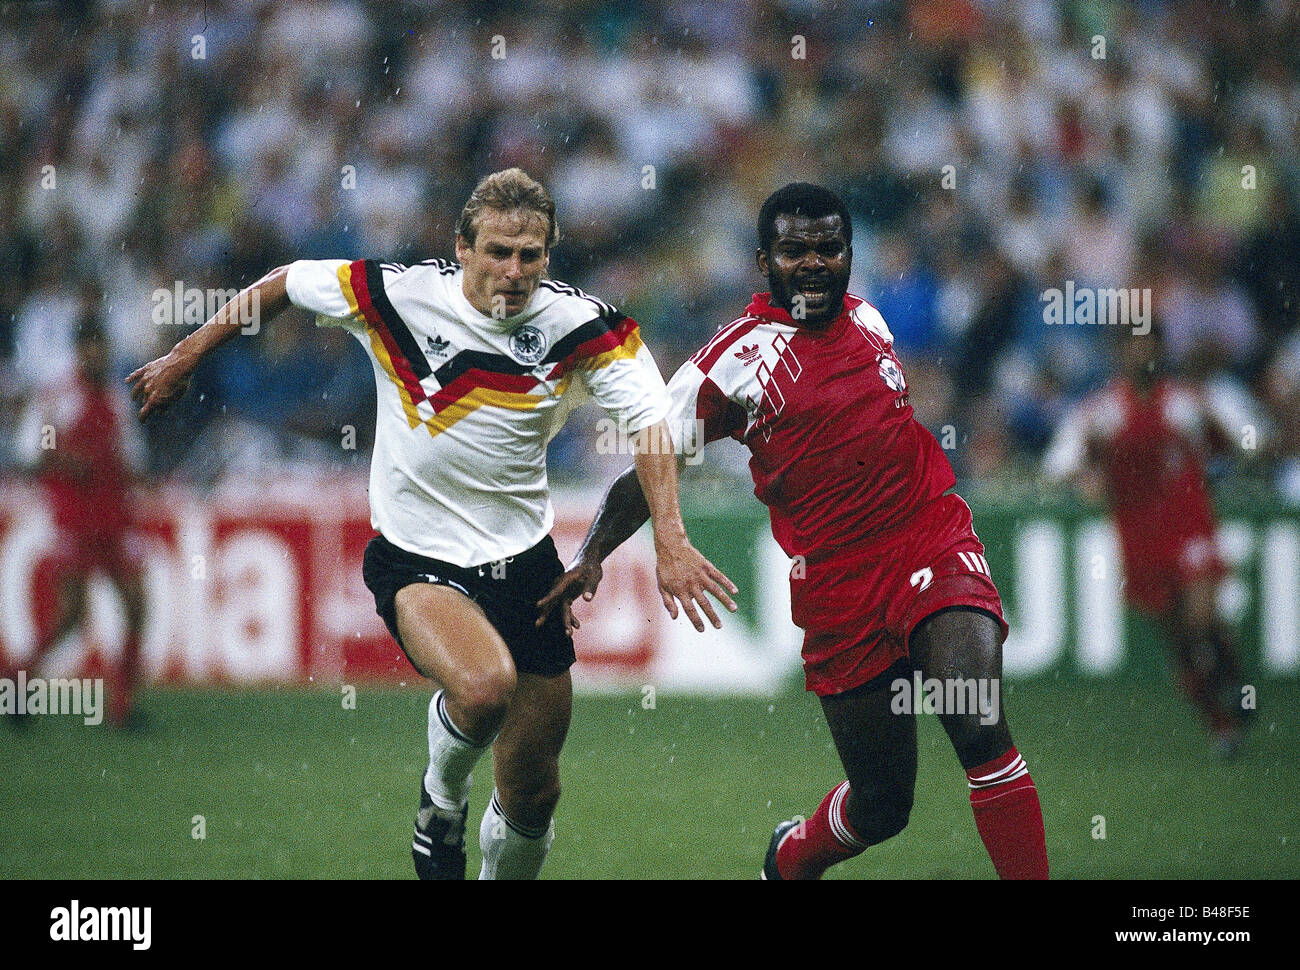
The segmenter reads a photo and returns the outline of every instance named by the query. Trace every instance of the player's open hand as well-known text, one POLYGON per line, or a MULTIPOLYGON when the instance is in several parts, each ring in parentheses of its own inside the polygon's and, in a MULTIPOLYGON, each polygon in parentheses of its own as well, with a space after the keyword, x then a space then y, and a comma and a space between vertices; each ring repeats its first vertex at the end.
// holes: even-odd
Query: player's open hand
POLYGON ((141 406, 138 416, 143 421, 151 412, 164 408, 182 396, 188 388, 190 372, 193 368, 193 361, 180 355, 173 351, 142 366, 127 376, 126 381, 132 387, 131 398, 141 406))
POLYGON ((552 611, 558 607, 562 612, 567 634, 581 627, 570 606, 579 596, 588 601, 592 599, 603 576, 603 567, 597 562, 590 562, 580 559, 555 581, 550 591, 538 602, 539 616, 535 624, 539 628, 544 624, 552 611))
POLYGON ((660 593, 665 607, 674 621, 678 616, 678 602, 698 632, 703 632, 705 628, 696 607, 704 613, 715 628, 721 628, 721 623, 706 592, 712 595, 731 612, 736 612, 737 606, 729 594, 735 594, 739 591, 732 581, 684 539, 665 544, 657 544, 657 573, 660 593))

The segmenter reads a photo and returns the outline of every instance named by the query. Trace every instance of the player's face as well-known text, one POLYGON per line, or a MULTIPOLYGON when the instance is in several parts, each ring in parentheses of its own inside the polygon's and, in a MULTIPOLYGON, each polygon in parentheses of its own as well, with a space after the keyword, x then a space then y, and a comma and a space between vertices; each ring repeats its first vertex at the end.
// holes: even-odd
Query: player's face
POLYGON ((474 246, 470 246, 462 236, 456 238, 456 255, 464 270, 463 289, 466 297, 479 312, 499 319, 519 314, 531 299, 549 263, 547 240, 549 226, 544 215, 531 212, 486 210, 477 217, 474 246))
POLYGON ((768 278, 773 304, 787 310, 796 321, 812 327, 824 326, 839 315, 848 286, 852 253, 847 241, 841 216, 837 214, 814 219, 796 215, 778 215, 774 221, 774 238, 768 251, 759 250, 757 254, 758 269, 768 278))

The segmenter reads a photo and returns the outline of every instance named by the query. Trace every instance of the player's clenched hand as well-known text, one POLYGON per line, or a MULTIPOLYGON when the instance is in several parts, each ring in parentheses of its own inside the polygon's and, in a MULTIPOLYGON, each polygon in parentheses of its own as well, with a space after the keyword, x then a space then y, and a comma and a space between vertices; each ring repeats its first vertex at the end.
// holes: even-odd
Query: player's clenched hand
POLYGON ((657 544, 657 573, 660 591, 665 607, 674 620, 678 615, 678 602, 698 632, 703 632, 705 627, 696 610, 696 603, 715 628, 721 628, 721 622, 705 592, 710 593, 730 611, 735 613, 737 606, 728 593, 735 594, 739 590, 728 578, 687 541, 683 539, 665 544, 657 544))
POLYGON ((570 634, 581 625, 571 610, 571 605, 579 595, 588 601, 592 599, 603 576, 602 566, 597 562, 579 560, 557 579, 548 593, 537 603, 540 613, 535 625, 541 627, 555 608, 559 607, 563 615, 566 631, 570 634))
POLYGON ((188 386, 190 373, 194 363, 191 359, 178 355, 174 350, 165 356, 149 362, 127 376, 126 382, 132 386, 131 398, 141 406, 138 417, 142 420, 151 412, 165 407, 184 394, 188 386))

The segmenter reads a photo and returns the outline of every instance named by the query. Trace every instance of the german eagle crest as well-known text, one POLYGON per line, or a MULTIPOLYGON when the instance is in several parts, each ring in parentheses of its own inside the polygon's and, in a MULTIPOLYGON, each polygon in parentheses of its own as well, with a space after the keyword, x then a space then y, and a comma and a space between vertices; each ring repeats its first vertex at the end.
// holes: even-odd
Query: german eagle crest
POLYGON ((509 347, 513 355, 521 362, 527 364, 536 364, 544 358, 547 348, 547 340, 541 331, 532 325, 525 324, 516 329, 509 337, 509 347))

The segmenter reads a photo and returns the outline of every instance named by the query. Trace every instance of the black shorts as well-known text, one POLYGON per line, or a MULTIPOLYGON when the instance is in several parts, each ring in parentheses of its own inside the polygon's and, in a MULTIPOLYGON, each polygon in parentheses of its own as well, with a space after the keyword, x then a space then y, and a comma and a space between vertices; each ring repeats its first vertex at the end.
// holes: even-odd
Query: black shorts
POLYGON ((466 568, 410 553, 378 535, 366 546, 363 562, 363 580, 375 597, 377 612, 410 660, 397 628, 395 598, 399 590, 412 583, 433 583, 461 591, 480 607, 506 643, 518 671, 552 677, 566 671, 576 661, 572 638, 565 630, 561 610, 554 610, 540 629, 534 625, 539 612, 536 605, 564 570, 551 538, 547 536, 533 548, 501 562, 466 568))

